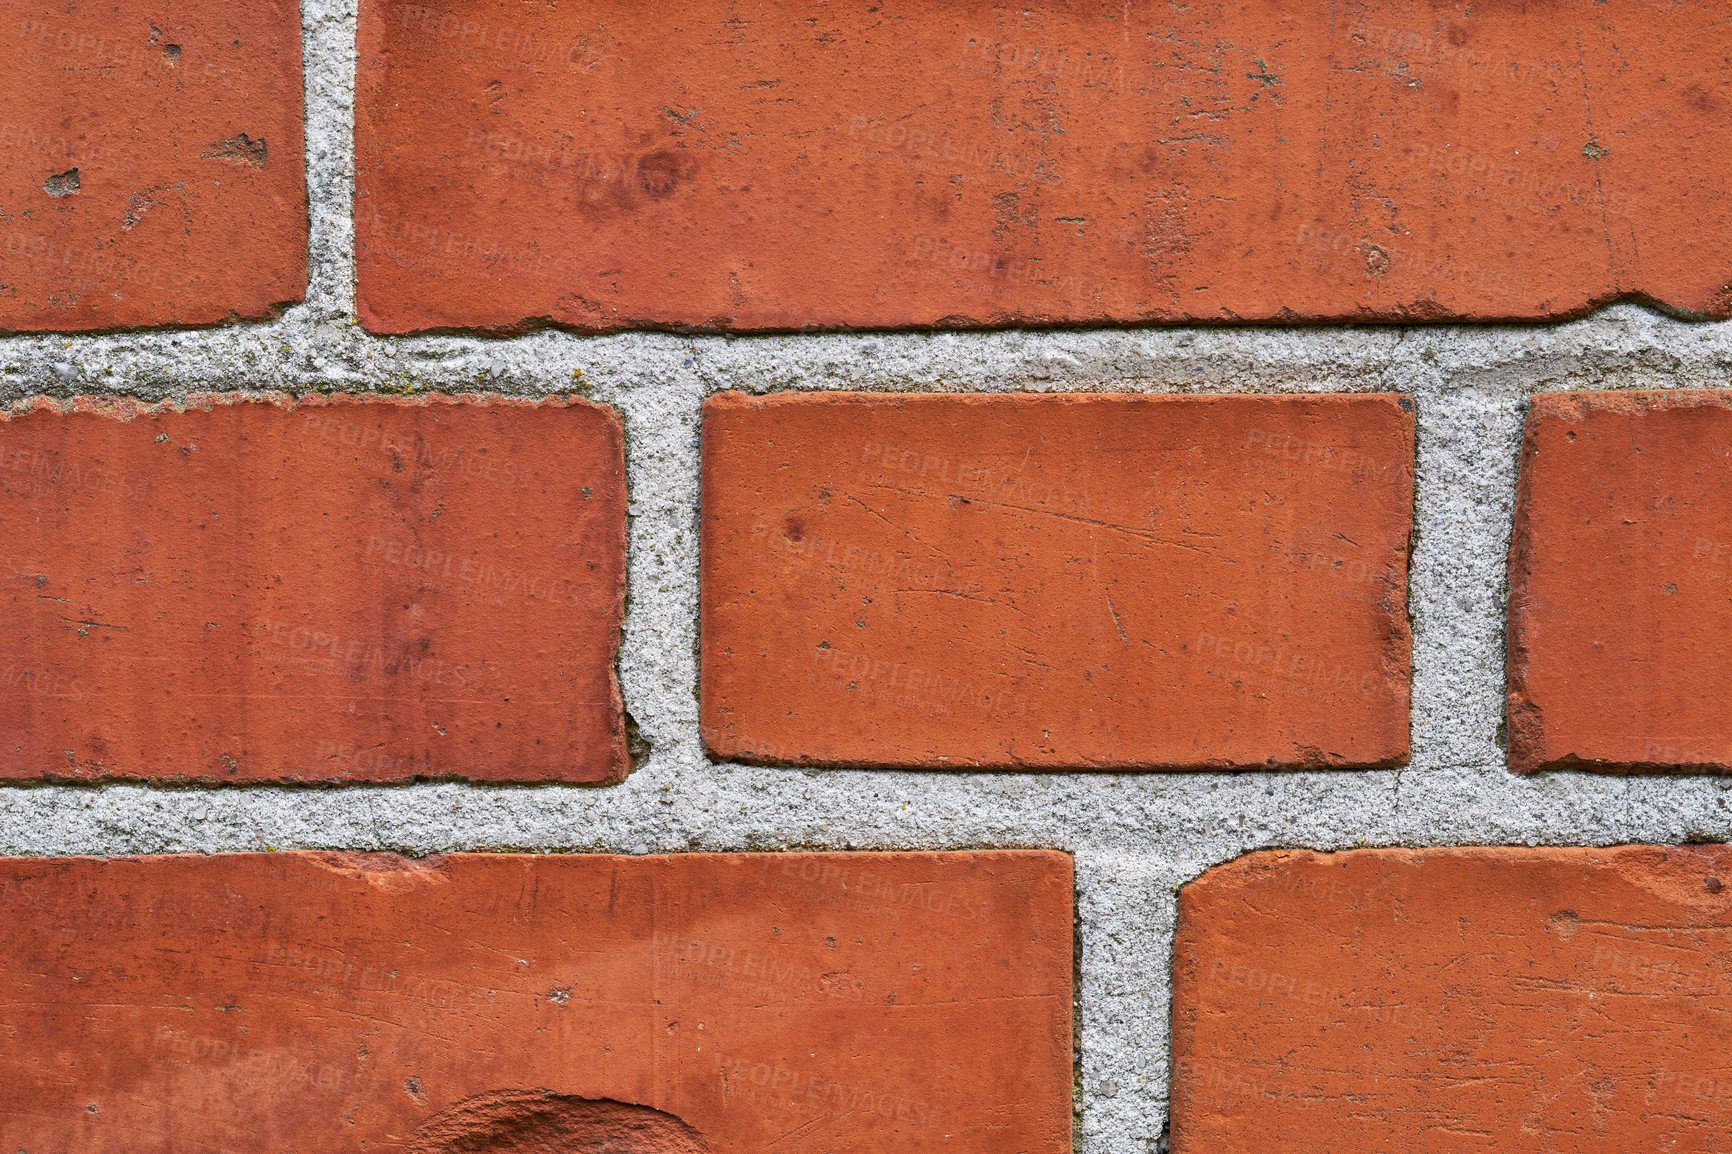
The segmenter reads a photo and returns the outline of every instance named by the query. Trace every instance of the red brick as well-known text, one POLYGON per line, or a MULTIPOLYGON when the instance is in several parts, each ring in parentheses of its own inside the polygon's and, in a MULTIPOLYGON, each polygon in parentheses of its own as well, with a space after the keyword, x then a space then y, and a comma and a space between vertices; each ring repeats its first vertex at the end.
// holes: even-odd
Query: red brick
POLYGON ((1732 668, 1732 457, 1732 395, 1684 391, 1670 393, 1551 394, 1535 397, 1527 422, 1510 564, 1508 717, 1511 767, 1522 772, 1564 768, 1622 771, 1688 770, 1732 772, 1732 719, 1723 703, 1732 668))
POLYGON ((702 464, 702 726, 715 756, 774 764, 1074 768, 1322 767, 1399 765, 1407 758, 1409 651, 1406 586, 1414 450, 1412 401, 1390 395, 1275 397, 781 395, 755 398, 723 393, 706 404, 702 464))
POLYGON ((416 777, 583 781, 619 779, 629 767, 614 665, 623 607, 625 487, 621 425, 612 411, 583 402, 532 403, 493 398, 243 400, 197 396, 184 409, 82 399, 64 413, 45 401, 0 419, 0 666, 11 707, 0 712, 0 777, 182 778, 206 781, 397 779, 416 777))
POLYGON ((483 0, 456 8, 367 0, 361 4, 356 221, 361 319, 375 332, 509 328, 551 322, 590 332, 642 326, 721 330, 1249 321, 1557 318, 1628 295, 1695 317, 1732 315, 1732 198, 1714 160, 1732 152, 1732 66, 1718 3, 1442 7, 1426 0, 1357 5, 1329 16, 1276 0, 1227 7, 1071 3, 1030 7, 764 3, 743 11, 727 0, 651 8, 624 0, 539 5, 483 0))
POLYGON ((263 317, 305 295, 308 232, 299 5, 282 0, 238 4, 213 0, 184 0, 168 6, 136 0, 16 0, 0 33, 0 333, 204 324, 263 317))
POLYGON ((1256 1150, 1402 1151, 1417 1154, 1720 1150, 1732 1125, 1732 1080, 1725 1066, 1732 1038, 1732 846, 1625 847, 1606 849, 1472 849, 1257 853, 1211 871, 1180 891, 1174 994, 1172 1149, 1175 1154, 1256 1150))
POLYGON ((1 959, 14 1012, 0 1026, 0 1124, 9 1148, 86 1153, 191 1150, 544 1154, 555 1150, 661 1154, 909 1154, 1064 1154, 1071 1149, 1072 885, 1070 858, 1050 851, 928 854, 685 855, 669 857, 463 855, 412 862, 384 855, 289 854, 130 859, 0 859, 1 959))

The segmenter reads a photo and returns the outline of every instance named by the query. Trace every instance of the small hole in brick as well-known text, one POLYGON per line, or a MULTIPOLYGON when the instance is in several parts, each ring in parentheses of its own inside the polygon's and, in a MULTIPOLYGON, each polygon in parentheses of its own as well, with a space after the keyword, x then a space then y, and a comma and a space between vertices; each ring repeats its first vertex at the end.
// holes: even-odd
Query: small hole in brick
POLYGON ((408 1148, 412 1154, 566 1154, 578 1151, 606 1151, 610 1154, 709 1154, 710 1148, 700 1133, 676 1117, 648 1107, 607 1100, 587 1099, 543 1089, 528 1090, 510 1089, 469 1097, 421 1125, 408 1148))
POLYGON ((268 160, 268 148, 264 139, 253 140, 243 132, 235 137, 214 143, 201 155, 201 159, 214 159, 249 165, 263 169, 268 160))
POLYGON ((44 191, 52 196, 59 197, 77 194, 81 188, 80 169, 74 168, 66 172, 49 176, 43 186, 44 191))

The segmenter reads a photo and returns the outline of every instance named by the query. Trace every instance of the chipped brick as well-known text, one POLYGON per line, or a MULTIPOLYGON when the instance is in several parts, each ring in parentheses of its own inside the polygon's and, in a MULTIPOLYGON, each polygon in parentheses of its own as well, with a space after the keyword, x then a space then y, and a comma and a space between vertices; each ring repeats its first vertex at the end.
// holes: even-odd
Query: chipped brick
POLYGON ((9 997, 32 1008, 0 1025, 0 1125, 10 1147, 98 1154, 170 1149, 529 1154, 590 1150, 642 1154, 759 1154, 765 1150, 1068 1154, 1071 1134, 1073 889, 1070 858, 1056 852, 909 854, 680 855, 671 857, 461 855, 412 861, 385 855, 275 854, 108 859, 0 859, 9 997))
POLYGON ((267 317, 305 295, 308 236, 300 6, 280 0, 241 4, 186 0, 170 7, 133 0, 12 4, 0 33, 0 302, 0 333, 198 325, 267 317))

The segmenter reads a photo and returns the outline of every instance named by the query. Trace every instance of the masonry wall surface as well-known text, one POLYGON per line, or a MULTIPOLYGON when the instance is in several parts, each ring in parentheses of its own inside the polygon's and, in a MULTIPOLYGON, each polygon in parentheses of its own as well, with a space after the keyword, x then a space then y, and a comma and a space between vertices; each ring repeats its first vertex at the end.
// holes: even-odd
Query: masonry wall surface
POLYGON ((1170 982, 1177 887, 1213 866, 1259 848, 1480 845, 1599 845, 1732 840, 1732 778, 1511 774, 1503 738, 1506 565, 1523 416, 1536 391, 1732 387, 1732 323, 1685 323, 1627 304, 1561 325, 1331 328, 1193 328, 918 335, 825 335, 726 339, 647 334, 586 338, 550 331, 507 340, 366 337, 354 320, 351 133, 355 8, 342 0, 304 0, 312 235, 309 298, 272 323, 190 331, 0 340, 0 401, 110 391, 156 401, 199 391, 494 391, 532 398, 567 389, 618 409, 625 423, 630 492, 628 602, 620 669, 625 703, 645 746, 637 771, 617 787, 432 784, 323 788, 10 785, 0 789, 0 855, 129 854, 302 848, 400 851, 674 852, 732 850, 1053 847, 1075 854, 1078 898, 1077 1149, 1093 1154, 1159 1150, 1167 1117, 1170 982), (699 413, 705 396, 721 390, 1401 392, 1417 401, 1416 534, 1408 602, 1413 628, 1412 763, 1395 770, 1216 774, 1007 774, 810 771, 709 764, 700 745, 696 691, 699 413))

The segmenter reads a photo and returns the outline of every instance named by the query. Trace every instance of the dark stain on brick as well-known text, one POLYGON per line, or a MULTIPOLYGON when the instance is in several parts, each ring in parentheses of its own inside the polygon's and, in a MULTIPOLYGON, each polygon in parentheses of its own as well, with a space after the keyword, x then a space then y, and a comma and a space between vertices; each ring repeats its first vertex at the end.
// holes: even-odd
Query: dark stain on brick
POLYGON ((664 199, 672 195, 680 185, 690 180, 696 166, 690 155, 678 149, 663 149, 645 155, 638 161, 636 171, 636 182, 641 191, 656 199, 664 199))

